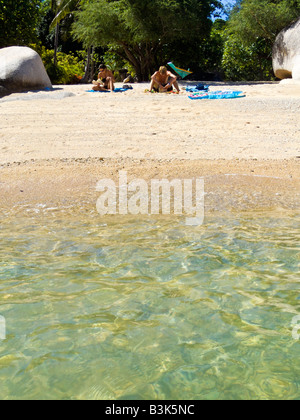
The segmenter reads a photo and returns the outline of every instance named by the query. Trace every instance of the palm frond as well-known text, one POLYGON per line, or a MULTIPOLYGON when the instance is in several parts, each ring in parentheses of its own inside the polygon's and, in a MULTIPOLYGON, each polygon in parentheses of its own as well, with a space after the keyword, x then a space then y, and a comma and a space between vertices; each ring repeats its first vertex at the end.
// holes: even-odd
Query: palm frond
POLYGON ((50 30, 53 30, 56 26, 62 20, 69 14, 73 13, 76 9, 80 2, 80 0, 61 0, 59 1, 53 1, 52 3, 53 9, 56 15, 50 25, 50 30))

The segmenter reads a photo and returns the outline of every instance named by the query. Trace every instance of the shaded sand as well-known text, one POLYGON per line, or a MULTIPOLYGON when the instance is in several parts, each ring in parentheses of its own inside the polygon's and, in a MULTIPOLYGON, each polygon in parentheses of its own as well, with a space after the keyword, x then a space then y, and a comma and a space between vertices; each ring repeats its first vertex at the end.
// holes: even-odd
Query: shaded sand
POLYGON ((263 208, 300 209, 300 84, 262 84, 212 84, 211 90, 227 89, 244 90, 246 98, 230 100, 191 101, 185 91, 178 95, 144 93, 147 84, 133 85, 134 90, 123 93, 90 93, 85 91, 91 86, 69 86, 57 87, 51 92, 32 92, 12 95, 0 100, 1 125, 0 130, 0 209, 7 210, 15 206, 50 208, 75 205, 89 209, 94 206, 98 196, 94 187, 100 179, 108 177, 118 181, 118 170, 128 170, 128 178, 163 179, 205 177, 206 206, 209 210, 263 208))

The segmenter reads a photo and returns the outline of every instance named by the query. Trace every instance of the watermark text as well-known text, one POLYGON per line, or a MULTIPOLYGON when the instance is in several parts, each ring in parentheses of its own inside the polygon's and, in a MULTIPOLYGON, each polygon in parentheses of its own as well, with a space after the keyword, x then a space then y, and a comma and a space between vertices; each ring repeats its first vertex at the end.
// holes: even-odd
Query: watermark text
POLYGON ((293 339, 298 341, 300 338, 300 315, 296 316, 292 319, 292 325, 291 323, 292 329, 292 335, 293 339))
POLYGON ((152 179, 149 185, 144 179, 135 179, 128 183, 128 176, 126 171, 120 171, 118 186, 112 179, 103 179, 97 183, 96 190, 102 194, 97 201, 97 210, 100 215, 160 215, 168 215, 172 214, 177 215, 186 215, 186 225, 191 226, 199 226, 203 224, 204 220, 204 178, 192 179, 175 179, 171 181, 164 179, 152 179))
POLYGON ((0 340, 5 340, 6 338, 6 321, 4 317, 0 315, 0 340))

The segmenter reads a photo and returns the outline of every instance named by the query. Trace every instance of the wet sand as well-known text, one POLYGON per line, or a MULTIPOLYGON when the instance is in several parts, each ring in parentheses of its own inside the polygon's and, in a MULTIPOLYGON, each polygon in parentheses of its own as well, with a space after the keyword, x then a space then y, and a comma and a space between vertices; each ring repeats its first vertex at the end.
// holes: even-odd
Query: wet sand
POLYGON ((241 90, 246 94, 245 98, 230 100, 191 101, 183 90, 180 95, 151 94, 143 92, 148 85, 133 85, 134 90, 123 93, 86 93, 90 86, 61 86, 50 92, 33 92, 11 95, 0 101, 1 126, 0 131, 0 210, 38 208, 59 208, 74 206, 90 212, 97 200, 96 183, 103 178, 109 178, 117 182, 119 170, 128 171, 128 179, 141 178, 146 180, 166 178, 170 180, 205 177, 206 205, 207 210, 300 209, 300 85, 268 83, 264 84, 213 84, 211 90, 228 89, 241 90))

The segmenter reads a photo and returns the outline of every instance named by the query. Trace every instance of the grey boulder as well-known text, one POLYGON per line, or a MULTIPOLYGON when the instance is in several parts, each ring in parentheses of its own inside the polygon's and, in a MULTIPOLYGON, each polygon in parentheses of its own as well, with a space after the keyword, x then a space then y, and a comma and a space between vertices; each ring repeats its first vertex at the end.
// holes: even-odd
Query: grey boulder
POLYGON ((29 89, 40 89, 51 88, 52 86, 51 82, 40 57, 35 51, 27 47, 9 47, 7 48, 0 49, 0 96, 10 93, 19 92, 29 89))
POLYGON ((277 37, 273 49, 273 67, 275 75, 280 79, 292 78, 295 80, 300 80, 300 19, 293 23, 281 31, 277 37))

